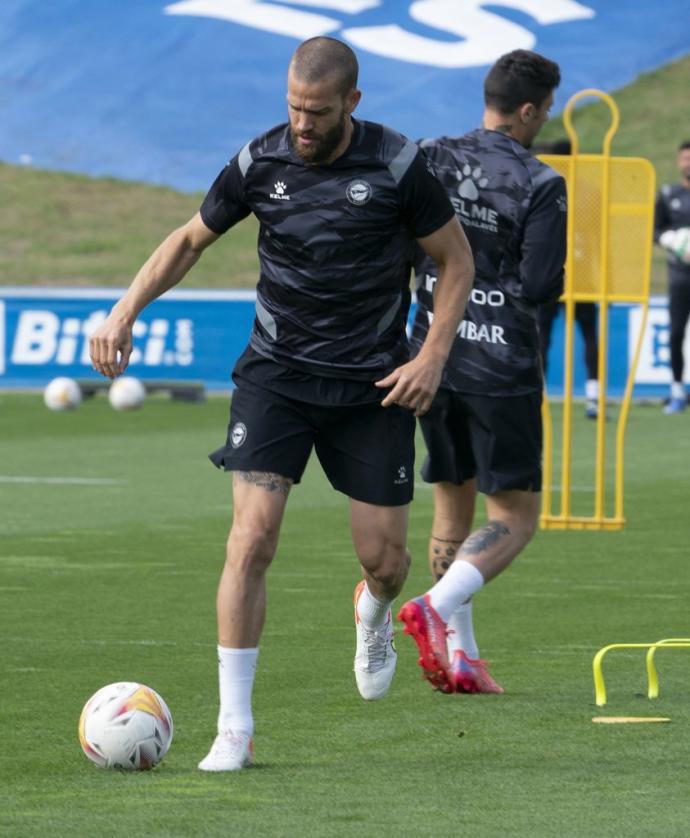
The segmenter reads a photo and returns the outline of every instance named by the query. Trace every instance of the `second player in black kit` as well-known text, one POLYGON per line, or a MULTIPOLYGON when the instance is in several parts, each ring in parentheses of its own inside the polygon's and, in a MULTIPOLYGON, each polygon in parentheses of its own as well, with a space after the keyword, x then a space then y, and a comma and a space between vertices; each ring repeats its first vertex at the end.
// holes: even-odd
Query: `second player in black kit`
MULTIPOLYGON (((428 452, 422 473, 425 480, 434 484, 434 518, 429 545, 429 563, 437 584, 426 594, 405 604, 399 615, 420 648, 420 662, 430 683, 444 692, 502 692, 479 657, 472 625, 471 596, 511 562, 533 535, 538 519, 540 501, 542 432, 540 412, 543 384, 537 317, 539 305, 555 300, 562 294, 566 245, 566 194, 564 178, 534 157, 528 149, 547 117, 560 76, 557 65, 535 53, 518 50, 503 56, 490 71, 485 82, 485 110, 482 127, 461 137, 443 137, 421 143, 447 193, 472 246, 476 269, 474 286, 433 405, 420 421, 428 452), (485 495, 488 523, 472 533, 477 491, 485 495)), ((420 348, 439 309, 434 293, 437 271, 434 261, 419 251, 415 267, 418 307, 412 337, 415 350, 420 348)))
MULTIPOLYGON (((555 171, 538 160, 514 138, 482 127, 459 138, 445 137, 420 143, 449 196, 473 250, 476 275, 466 312, 444 371, 441 388, 470 395, 508 397, 541 392, 543 384, 537 323, 537 306, 560 297, 563 286, 566 204, 564 179, 555 171)), ((433 289, 436 279, 436 265, 426 254, 419 253, 415 267, 418 307, 412 338, 414 346, 421 347, 433 318, 433 289)), ((480 484, 481 491, 492 491, 493 483, 480 484)), ((520 488, 528 488, 523 477, 515 477, 520 488)))

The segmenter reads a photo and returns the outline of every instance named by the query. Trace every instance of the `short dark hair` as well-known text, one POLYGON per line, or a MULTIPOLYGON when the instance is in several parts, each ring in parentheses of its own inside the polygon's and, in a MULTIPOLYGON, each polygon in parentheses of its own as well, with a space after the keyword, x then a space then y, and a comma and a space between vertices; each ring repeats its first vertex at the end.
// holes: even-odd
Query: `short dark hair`
POLYGON ((572 150, 571 141, 565 137, 551 141, 536 142, 532 145, 531 150, 535 154, 570 155, 572 150))
POLYGON ((337 78, 340 91, 343 96, 356 88, 358 79, 358 62, 355 54, 351 48, 341 41, 329 37, 319 36, 304 41, 297 49, 293 55, 290 66, 294 74, 301 80, 307 83, 316 83, 330 77, 337 78))
POLYGON ((484 94, 486 106, 503 114, 511 114, 527 102, 540 107, 549 94, 560 84, 560 68, 556 63, 535 52, 518 49, 504 55, 497 60, 486 77, 484 85, 484 94))
POLYGON ((678 152, 685 150, 690 150, 690 140, 682 141, 678 148, 678 152))

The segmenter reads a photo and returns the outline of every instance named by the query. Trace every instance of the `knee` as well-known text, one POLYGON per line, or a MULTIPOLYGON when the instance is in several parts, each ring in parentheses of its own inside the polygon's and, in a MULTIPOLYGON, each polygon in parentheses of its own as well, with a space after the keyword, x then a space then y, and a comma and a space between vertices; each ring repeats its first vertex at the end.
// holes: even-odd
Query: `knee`
POLYGON ((533 509, 525 510, 520 513, 512 517, 508 524, 509 528, 520 545, 520 549, 530 542, 536 533, 539 517, 539 510, 537 506, 533 509))
POLYGON ((539 517, 539 511, 524 516, 518 525, 519 529, 518 530, 519 536, 524 545, 531 541, 535 534, 537 529, 539 517))
POLYGON ((232 565, 234 569, 247 573, 262 574, 269 566, 276 552, 278 537, 278 529, 273 530, 269 528, 233 523, 226 545, 226 563, 232 565))
POLYGON ((382 539, 376 543, 369 545, 365 550, 360 549, 358 557, 362 566, 370 576, 385 588, 395 588, 406 578, 411 562, 411 556, 403 543, 386 539, 382 539))
POLYGON ((538 526, 540 511, 540 495, 522 493, 517 502, 503 503, 491 510, 490 517, 502 523, 506 526, 517 549, 521 550, 534 536, 538 526))

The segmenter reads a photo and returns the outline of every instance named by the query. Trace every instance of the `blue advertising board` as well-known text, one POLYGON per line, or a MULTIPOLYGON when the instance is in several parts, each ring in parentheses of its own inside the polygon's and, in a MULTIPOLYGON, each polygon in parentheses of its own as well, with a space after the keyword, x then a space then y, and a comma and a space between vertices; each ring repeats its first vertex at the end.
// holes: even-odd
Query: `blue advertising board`
MULTIPOLYGON (((172 290, 146 308, 134 328, 134 345, 129 372, 145 381, 201 382, 208 390, 229 390, 232 386, 230 371, 247 343, 254 319, 255 291, 196 291, 172 290)), ((103 321, 122 291, 117 289, 0 288, 0 388, 40 388, 57 375, 82 379, 99 377, 91 368, 88 352, 88 337, 103 321)), ((669 358, 669 328, 666 298, 656 296, 651 301, 635 383, 635 397, 655 397, 666 395, 670 379, 669 358)), ((621 304, 610 307, 609 376, 609 396, 622 397, 643 314, 639 306, 621 304)), ((549 358, 547 386, 550 395, 562 395, 564 325, 562 316, 555 322, 549 358)), ((575 395, 583 395, 585 376, 581 336, 575 331, 575 395)), ((690 334, 685 347, 686 357, 690 357, 690 334)))
MULTIPOLYGON (((147 307, 134 326, 134 344, 129 371, 143 380, 200 381, 209 389, 230 389, 229 373, 235 360, 246 345, 254 317, 255 292, 236 291, 199 293, 179 290, 170 292, 147 307)), ((103 321, 122 290, 0 288, 0 388, 42 387, 54 377, 61 375, 79 379, 100 377, 90 366, 88 338, 103 321)))

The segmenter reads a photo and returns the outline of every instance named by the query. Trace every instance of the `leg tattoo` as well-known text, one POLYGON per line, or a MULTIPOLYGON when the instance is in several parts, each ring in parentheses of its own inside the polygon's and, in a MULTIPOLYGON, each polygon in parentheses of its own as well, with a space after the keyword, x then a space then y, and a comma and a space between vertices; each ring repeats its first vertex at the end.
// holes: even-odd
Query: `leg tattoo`
POLYGON ((269 492, 279 492, 287 496, 292 484, 292 480, 273 473, 252 471, 248 472, 240 471, 235 473, 237 478, 241 479, 248 483, 252 484, 264 489, 269 492))
POLYGON ((461 538, 457 540, 437 538, 431 534, 431 540, 437 543, 432 546, 432 574, 436 581, 440 581, 452 563, 459 548, 463 542, 461 538))
POLYGON ((462 545, 460 552, 469 555, 477 555, 493 546, 501 539, 510 535, 510 530, 505 524, 499 521, 490 521, 466 539, 462 545))

